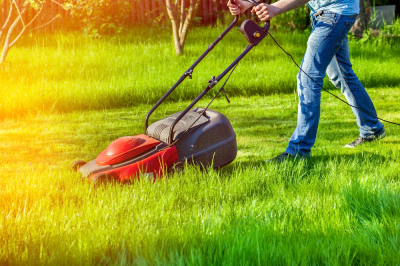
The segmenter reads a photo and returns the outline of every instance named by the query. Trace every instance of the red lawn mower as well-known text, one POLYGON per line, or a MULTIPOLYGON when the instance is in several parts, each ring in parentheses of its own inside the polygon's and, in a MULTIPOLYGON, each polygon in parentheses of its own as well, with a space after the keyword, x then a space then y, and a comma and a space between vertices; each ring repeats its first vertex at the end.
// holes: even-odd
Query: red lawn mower
MULTIPOLYGON (((77 171, 79 170, 83 176, 95 184, 104 183, 111 181, 128 182, 145 178, 153 180, 177 169, 183 168, 187 162, 205 168, 209 167, 220 168, 234 161, 237 153, 236 135, 227 117, 216 111, 205 108, 192 108, 201 99, 226 76, 229 72, 234 70, 236 66, 246 54, 266 37, 269 29, 269 22, 261 27, 251 20, 246 20, 241 26, 240 30, 245 36, 249 44, 239 57, 220 75, 211 79, 208 86, 200 94, 186 109, 154 123, 148 126, 150 116, 165 100, 187 77, 192 78, 193 70, 237 23, 239 17, 235 17, 233 22, 200 57, 181 77, 174 85, 155 105, 148 113, 145 120, 145 134, 120 138, 112 142, 96 159, 89 162, 79 161, 73 163, 72 168, 77 171)), ((217 94, 224 90, 224 85, 217 94)))

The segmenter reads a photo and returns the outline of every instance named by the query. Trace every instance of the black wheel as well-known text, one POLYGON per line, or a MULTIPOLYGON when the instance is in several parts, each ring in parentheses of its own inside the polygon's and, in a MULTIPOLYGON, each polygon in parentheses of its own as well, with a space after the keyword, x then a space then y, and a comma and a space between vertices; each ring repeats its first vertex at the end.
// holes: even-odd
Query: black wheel
POLYGON ((112 176, 105 174, 99 174, 95 176, 94 176, 92 180, 93 182, 94 187, 106 186, 106 185, 115 181, 115 180, 112 176))
POLYGON ((175 164, 168 169, 168 175, 172 175, 176 173, 179 174, 183 174, 184 170, 184 164, 182 163, 178 163, 176 164, 175 164))
POLYGON ((75 171, 78 171, 82 166, 86 164, 86 162, 81 160, 78 160, 71 164, 71 168, 75 171))

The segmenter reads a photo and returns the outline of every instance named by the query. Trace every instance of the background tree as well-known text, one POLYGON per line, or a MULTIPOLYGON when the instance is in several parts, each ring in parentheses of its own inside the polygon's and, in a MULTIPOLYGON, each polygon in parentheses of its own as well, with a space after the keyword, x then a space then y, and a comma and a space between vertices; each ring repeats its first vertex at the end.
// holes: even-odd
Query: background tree
MULTIPOLYGON (((363 33, 367 26, 367 21, 365 9, 366 9, 365 5, 364 0, 360 0, 359 3, 359 10, 360 8, 359 15, 356 21, 351 29, 351 31, 354 35, 357 38, 361 38, 363 37, 363 33)), ((367 3, 367 8, 369 5, 369 0, 367 3)))
MULTIPOLYGON (((121 33, 124 27, 129 25, 129 18, 132 18, 131 13, 133 8, 130 1, 124 0, 65 0, 66 5, 67 5, 71 15, 72 21, 71 21, 75 29, 83 29, 84 33, 94 37, 100 37, 105 34, 116 34, 121 33)), ((139 3, 143 5, 143 2, 139 3)))
POLYGON ((197 3, 198 3, 198 0, 166 0, 165 6, 167 11, 168 16, 171 22, 174 42, 175 52, 178 56, 182 54, 184 50, 184 47, 187 35, 189 31, 189 28, 193 20, 197 3))
MULTIPOLYGON (((8 0, 9 4, 9 8, 6 11, 7 17, 0 29, 0 42, 2 49, 0 60, 0 64, 4 63, 11 47, 16 43, 31 24, 37 19, 39 15, 42 11, 47 0, 27 0, 22 2, 15 0, 8 0), (29 20, 25 21, 23 14, 28 13, 31 8, 37 11, 35 16, 29 20), (20 29, 17 30, 17 27, 20 23, 21 25, 20 29), (5 32, 5 40, 3 35, 5 32)), ((44 25, 38 27, 43 27, 52 22, 61 15, 57 15, 44 25)), ((50 1, 60 4, 53 0, 50 1)))

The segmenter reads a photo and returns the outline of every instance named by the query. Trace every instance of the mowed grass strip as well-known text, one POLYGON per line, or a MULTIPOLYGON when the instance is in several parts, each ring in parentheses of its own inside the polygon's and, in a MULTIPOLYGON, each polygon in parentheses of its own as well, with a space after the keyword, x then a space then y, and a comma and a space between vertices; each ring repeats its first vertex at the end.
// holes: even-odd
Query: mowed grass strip
MULTIPOLYGON (((179 58, 174 56, 170 32, 164 29, 150 28, 133 28, 128 33, 115 37, 105 37, 100 40, 71 33, 61 33, 53 35, 41 35, 25 36, 10 52, 7 63, 0 68, 0 86, 2 93, 0 100, 0 118, 23 116, 30 113, 47 112, 52 110, 66 112, 73 110, 87 110, 136 106, 157 101, 222 32, 225 28, 194 28, 190 33, 186 43, 185 54, 179 58)), ((230 81, 230 96, 270 95, 276 93, 291 93, 296 90, 296 75, 298 70, 284 53, 267 37, 242 60, 230 81)), ((400 69, 397 64, 400 47, 385 45, 376 46, 369 44, 361 45, 351 41, 350 47, 354 69, 367 88, 376 87, 382 88, 400 86, 400 69)), ((207 86, 207 81, 213 76, 219 75, 243 50, 248 43, 238 29, 233 29, 195 70, 192 80, 185 81, 177 91, 172 94, 170 99, 175 101, 192 99, 207 86)), ((294 56, 295 60, 300 63, 307 46, 308 34, 272 32, 274 36, 283 47, 294 56)), ((327 88, 333 89, 328 83, 327 88)))
MULTIPOLYGON (((267 165, 265 160, 284 151, 288 139, 296 126, 297 98, 295 94, 263 96, 232 97, 229 105, 222 96, 212 106, 230 119, 237 134, 239 153, 234 163, 218 171, 201 171, 190 167, 182 174, 169 177, 153 183, 144 180, 130 185, 114 185, 95 189, 70 170, 69 164, 77 159, 92 160, 112 141, 118 137, 143 133, 143 120, 151 105, 145 104, 130 108, 56 114, 28 115, 18 120, 6 119, 0 125, 0 264, 45 265, 129 265, 300 265, 396 265, 400 260, 399 246, 400 242, 400 196, 399 192, 400 144, 399 127, 386 124, 387 138, 355 149, 346 149, 342 146, 359 136, 355 119, 349 107, 323 93, 322 117, 312 160, 267 165)), ((368 89, 381 117, 396 121, 400 120, 399 107, 400 93, 398 88, 368 89)), ((154 115, 152 122, 183 109, 189 102, 165 103, 154 115)), ((199 106, 206 105, 205 99, 199 106)))

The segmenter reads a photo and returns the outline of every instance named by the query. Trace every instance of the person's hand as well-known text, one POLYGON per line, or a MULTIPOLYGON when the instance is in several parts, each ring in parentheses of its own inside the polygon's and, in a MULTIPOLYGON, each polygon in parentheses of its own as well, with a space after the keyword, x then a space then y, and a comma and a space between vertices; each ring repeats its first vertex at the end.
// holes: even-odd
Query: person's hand
POLYGON ((231 14, 235 16, 245 12, 248 8, 252 6, 252 4, 246 1, 238 0, 233 0, 235 1, 229 0, 228 4, 227 5, 231 13, 231 14))
POLYGON ((279 8, 275 6, 263 3, 259 5, 254 7, 253 8, 251 12, 256 13, 256 14, 259 18, 261 20, 265 22, 270 20, 274 17, 279 14, 280 8, 279 8))

